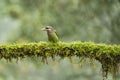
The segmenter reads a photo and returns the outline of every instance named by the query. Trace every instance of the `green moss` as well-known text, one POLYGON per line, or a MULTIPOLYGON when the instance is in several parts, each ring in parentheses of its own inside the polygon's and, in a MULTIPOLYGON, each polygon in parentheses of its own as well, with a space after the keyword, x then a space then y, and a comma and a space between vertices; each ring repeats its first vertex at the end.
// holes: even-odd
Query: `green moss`
POLYGON ((71 58, 72 56, 88 58, 92 59, 96 59, 97 60, 102 64, 103 76, 104 77, 106 78, 108 73, 109 72, 113 73, 113 77, 115 77, 117 74, 118 69, 118 65, 120 62, 120 45, 110 45, 100 44, 96 44, 92 42, 83 42, 78 41, 70 43, 59 42, 55 44, 53 43, 41 42, 37 43, 21 44, 8 44, 0 45, 0 56, 1 60, 3 58, 9 61, 11 61, 13 59, 19 60, 17 59, 21 58, 30 57, 34 56, 41 57, 42 61, 46 63, 47 63, 47 57, 51 57, 54 61, 55 57, 56 56, 60 56, 62 58, 66 57, 71 58))

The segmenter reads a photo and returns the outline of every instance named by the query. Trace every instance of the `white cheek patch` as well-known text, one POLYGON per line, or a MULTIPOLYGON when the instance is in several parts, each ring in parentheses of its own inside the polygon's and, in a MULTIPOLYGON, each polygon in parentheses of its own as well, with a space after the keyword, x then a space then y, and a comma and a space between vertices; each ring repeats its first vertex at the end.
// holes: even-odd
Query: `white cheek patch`
POLYGON ((46 29, 49 31, 51 31, 51 29, 46 29))

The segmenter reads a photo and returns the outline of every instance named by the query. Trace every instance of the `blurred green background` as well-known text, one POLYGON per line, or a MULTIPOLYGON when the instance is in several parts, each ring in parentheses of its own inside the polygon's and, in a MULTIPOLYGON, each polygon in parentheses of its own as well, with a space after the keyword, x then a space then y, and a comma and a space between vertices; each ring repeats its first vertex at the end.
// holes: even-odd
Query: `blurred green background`
MULTIPOLYGON (((47 41, 47 37, 46 33, 40 30, 42 27, 50 25, 55 27, 54 28, 58 31, 57 32, 61 41, 68 42, 77 41, 79 40, 84 42, 85 41, 92 41, 97 43, 116 44, 120 44, 120 0, 0 0, 0 42, 1 44, 12 43, 26 43, 43 41, 47 41)), ((19 60, 16 64, 16 62, 14 59, 12 62, 8 62, 3 59, 0 62, 0 80, 102 80, 101 67, 100 63, 96 61, 94 61, 94 65, 90 66, 90 62, 88 59, 84 62, 84 65, 78 64, 78 59, 74 57, 73 59, 73 63, 72 63, 66 58, 63 60, 54 62, 50 60, 48 65, 41 63, 39 59, 40 58, 27 58, 23 60, 19 60)), ((120 75, 118 75, 116 80, 120 80, 120 75)), ((110 73, 108 77, 111 80, 112 80, 110 73)))

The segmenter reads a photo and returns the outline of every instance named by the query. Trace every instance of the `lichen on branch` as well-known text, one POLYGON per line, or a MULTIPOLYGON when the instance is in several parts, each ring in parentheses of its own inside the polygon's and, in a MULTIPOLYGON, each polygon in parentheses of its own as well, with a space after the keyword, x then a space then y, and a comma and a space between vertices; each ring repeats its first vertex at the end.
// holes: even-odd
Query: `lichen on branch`
POLYGON ((1 60, 3 58, 7 60, 17 59, 22 58, 35 56, 40 57, 43 59, 47 59, 45 58, 50 57, 54 59, 55 56, 60 56, 62 58, 67 57, 69 58, 73 56, 80 57, 84 57, 97 60, 101 63, 102 66, 103 76, 104 77, 106 78, 108 73, 109 72, 113 73, 113 77, 115 77, 117 74, 118 69, 118 65, 120 62, 120 45, 110 45, 102 44, 98 44, 91 42, 84 42, 76 41, 74 42, 68 43, 62 42, 54 43, 42 42, 36 43, 20 44, 1 44, 0 47, 0 56, 1 60))

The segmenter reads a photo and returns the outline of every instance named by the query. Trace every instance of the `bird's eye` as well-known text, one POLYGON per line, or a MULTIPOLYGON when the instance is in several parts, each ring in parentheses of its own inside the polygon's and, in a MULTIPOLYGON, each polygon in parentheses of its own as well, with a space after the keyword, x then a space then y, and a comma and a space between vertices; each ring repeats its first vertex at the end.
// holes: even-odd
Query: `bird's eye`
POLYGON ((49 29, 47 26, 46 29, 49 29))

